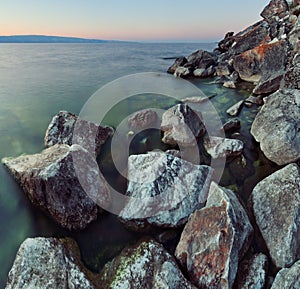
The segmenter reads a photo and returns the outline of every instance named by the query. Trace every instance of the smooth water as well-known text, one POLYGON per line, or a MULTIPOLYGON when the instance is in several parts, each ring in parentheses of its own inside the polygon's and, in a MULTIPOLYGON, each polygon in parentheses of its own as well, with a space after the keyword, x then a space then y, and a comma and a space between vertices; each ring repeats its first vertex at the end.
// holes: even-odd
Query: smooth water
MULTIPOLYGON (((127 44, 116 43, 108 44, 0 44, 0 158, 28 153, 37 153, 43 149, 43 140, 46 129, 52 117, 60 110, 67 110, 78 114, 84 104, 92 94, 105 84, 125 75, 141 72, 157 72, 164 73, 174 60, 169 58, 186 55, 200 48, 210 49, 214 46, 190 43, 180 44, 141 44, 137 43, 127 44)), ((107 213, 99 216, 98 220, 82 232, 72 233, 64 231, 45 214, 31 205, 18 185, 1 164, 0 167, 0 269, 0 288, 5 285, 7 275, 19 246, 27 237, 44 236, 70 236, 76 239, 79 244, 83 259, 87 266, 95 271, 99 271, 105 262, 117 254, 124 246, 137 240, 142 235, 126 230, 119 222, 116 217, 107 213)), ((263 157, 249 133, 251 123, 257 111, 257 107, 244 108, 240 116, 243 122, 239 137, 247 144, 244 153, 248 165, 243 168, 238 160, 227 165, 220 183, 235 189, 245 202, 254 185, 276 167, 263 157)), ((208 80, 191 80, 209 96, 214 95, 212 102, 220 114, 223 122, 229 118, 224 111, 233 104, 249 95, 249 87, 242 86, 235 90, 227 89, 208 80)), ((123 115, 139 108, 138 101, 132 101, 119 107, 107 117, 107 124, 114 125, 122 119, 123 115)), ((162 109, 173 105, 173 101, 160 103, 162 109)), ((153 143, 149 146, 153 148, 162 145, 153 143)), ((135 148, 140 152, 150 147, 135 148)), ((158 102, 152 98, 152 105, 158 102)), ((109 168, 105 173, 109 177, 109 168)), ((171 234, 177 234, 171 230, 171 234)))

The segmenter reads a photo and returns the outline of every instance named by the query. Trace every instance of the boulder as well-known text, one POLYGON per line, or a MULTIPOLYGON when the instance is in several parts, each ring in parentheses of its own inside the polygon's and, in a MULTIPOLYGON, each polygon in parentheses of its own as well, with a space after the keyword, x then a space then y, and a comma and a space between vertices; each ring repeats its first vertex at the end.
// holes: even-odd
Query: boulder
POLYGON ((300 62, 299 64, 291 65, 290 65, 285 74, 284 77, 283 87, 285 88, 294 89, 300 90, 300 62))
POLYGON ((263 97, 259 95, 258 96, 250 95, 245 101, 246 106, 248 104, 252 104, 250 105, 254 104, 260 106, 262 106, 264 102, 263 101, 263 97))
POLYGON ((278 269, 293 264, 299 258, 300 240, 300 173, 297 164, 290 164, 266 178, 257 184, 253 190, 251 196, 253 214, 257 225, 265 242, 272 260, 274 264, 278 269))
MULTIPOLYGON (((274 74, 277 75, 284 72, 285 67, 287 59, 287 52, 288 48, 287 44, 285 40, 281 40, 279 41, 274 41, 267 43, 265 42, 256 47, 252 49, 235 56, 233 64, 235 70, 238 72, 241 79, 250 82, 259 82, 262 78, 263 75, 267 73, 270 77, 267 80, 271 77, 272 78, 274 74)), ((266 82, 266 80, 263 81, 266 82)))
POLYGON ((209 77, 213 76, 215 72, 215 70, 214 66, 211 66, 207 68, 198 68, 193 71, 193 75, 196 77, 206 78, 209 77))
POLYGON ((130 197, 127 203, 119 215, 121 219, 127 226, 137 230, 151 225, 159 227, 178 227, 184 225, 189 217, 195 210, 203 207, 207 197, 212 175, 212 169, 207 166, 195 165, 172 155, 160 152, 150 152, 147 154, 131 155, 128 160, 128 177, 129 181, 126 195, 130 197))
POLYGON ((258 142, 260 142, 260 146, 266 157, 279 165, 287 164, 295 161, 300 158, 300 91, 295 89, 282 89, 264 99, 265 103, 255 118, 251 128, 251 133, 258 142))
POLYGON ((174 73, 174 76, 179 77, 186 77, 190 75, 192 71, 191 72, 190 68, 182 66, 178 66, 180 67, 177 67, 174 73))
POLYGON ((275 279, 272 285, 271 289, 295 289, 300 288, 300 261, 297 261, 292 267, 288 268, 284 268, 280 270, 277 274, 275 279))
POLYGON ((258 95, 263 95, 272 93, 276 91, 280 88, 281 82, 283 78, 284 74, 283 70, 282 72, 271 74, 270 75, 267 73, 262 76, 260 80, 256 86, 253 90, 253 94, 258 95))
POLYGON ((234 81, 231 80, 229 81, 224 82, 223 86, 227 88, 235 89, 236 87, 236 85, 234 81))
POLYGON ((115 258, 104 267, 100 274, 100 282, 104 289, 114 289, 118 288, 129 289, 150 289, 154 288, 179 289, 197 289, 190 282, 186 280, 178 267, 174 258, 158 243, 152 240, 145 240, 132 247, 123 249, 120 255, 115 258))
POLYGON ((195 146, 199 137, 203 136, 206 130, 201 118, 201 114, 194 111, 186 104, 179 104, 167 110, 162 116, 161 130, 164 131, 164 136, 162 140, 164 143, 172 145, 177 145, 185 147, 190 146, 195 146))
POLYGON ((204 146, 207 152, 213 159, 222 158, 226 157, 229 161, 236 157, 241 155, 243 150, 244 146, 243 142, 241 140, 224 138, 220 137, 214 137, 210 137, 205 139, 204 142, 204 146))
POLYGON ((226 113, 231 116, 234 117, 238 116, 243 107, 244 103, 244 101, 242 100, 238 102, 234 105, 226 110, 226 113))
POLYGON ((97 155, 100 151, 101 145, 105 143, 108 138, 112 135, 114 131, 111 127, 98 125, 92 122, 87 121, 80 118, 76 115, 66 111, 61 111, 55 116, 54 116, 47 129, 44 141, 46 148, 50 147, 56 144, 68 144, 66 145, 78 144, 94 154, 94 151, 97 155))
MULTIPOLYGON (((261 254, 256 254, 249 259, 242 261, 239 267, 237 276, 236 281, 236 289, 264 289, 266 284, 268 268, 268 259, 264 254, 260 253, 261 254)), ((281 288, 286 288, 285 286, 281 288)))
POLYGON ((86 289, 95 289, 101 287, 96 285, 95 276, 84 267, 80 260, 80 253, 76 242, 68 238, 64 239, 46 238, 27 238, 21 245, 16 256, 14 263, 9 273, 7 283, 5 289, 21 289, 25 288, 38 289, 44 288, 67 289, 79 288, 86 289))
POLYGON ((177 68, 180 67, 184 66, 187 62, 187 60, 184 56, 180 56, 182 57, 177 58, 172 66, 169 67, 167 72, 171 74, 174 74, 177 68))
POLYGON ((136 130, 148 128, 152 125, 155 124, 158 118, 157 113, 154 111, 150 109, 143 109, 145 110, 138 111, 136 112, 128 118, 128 124, 131 129, 138 129, 136 130))
POLYGON ((210 53, 206 51, 202 50, 197 50, 197 51, 193 53, 187 58, 187 63, 183 66, 191 68, 192 70, 201 69, 206 69, 216 64, 214 56, 210 53))
POLYGON ((261 16, 268 22, 272 22, 275 17, 283 18, 284 17, 288 14, 289 10, 289 6, 286 0, 271 0, 267 6, 265 7, 261 13, 261 16))
POLYGON ((239 262, 247 250, 251 241, 253 230, 246 213, 244 209, 233 192, 219 187, 213 183, 210 190, 206 207, 200 210, 195 211, 190 217, 182 233, 181 238, 175 251, 175 255, 182 267, 186 270, 191 281, 200 288, 217 288, 224 289, 232 288, 236 275, 239 262))
POLYGON ((63 227, 70 230, 79 230, 85 228, 89 223, 97 218, 98 209, 94 201, 106 207, 110 202, 110 193, 106 181, 98 169, 96 161, 87 150, 78 145, 74 145, 70 146, 57 144, 45 150, 41 154, 27 155, 23 155, 16 158, 6 158, 2 160, 4 164, 23 188, 25 192, 33 203, 47 212, 63 227), (93 196, 93 200, 88 196, 86 191, 82 187, 83 183, 85 188, 89 190, 89 195, 93 196), (84 178, 80 182, 77 176, 79 171, 84 178), (75 164, 77 167, 77 172, 75 169, 75 164))
POLYGON ((224 124, 222 128, 225 132, 229 132, 233 131, 238 130, 240 129, 241 125, 239 118, 232 118, 230 119, 224 124))

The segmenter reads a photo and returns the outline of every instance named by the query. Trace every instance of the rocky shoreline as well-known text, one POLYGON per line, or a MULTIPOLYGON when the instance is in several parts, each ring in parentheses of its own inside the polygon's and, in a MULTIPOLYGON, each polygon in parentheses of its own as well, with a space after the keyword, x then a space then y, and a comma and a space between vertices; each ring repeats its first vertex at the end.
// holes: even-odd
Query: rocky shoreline
MULTIPOLYGON (((251 128, 251 133, 268 159, 281 167, 254 186, 246 205, 240 198, 237 192, 214 183, 213 170, 208 164, 194 164, 179 150, 155 151, 129 156, 127 174, 130 178, 126 191, 127 202, 120 212, 119 219, 128 229, 145 232, 154 227, 162 230, 179 228, 183 230, 173 252, 167 250, 161 241, 146 237, 134 245, 124 248, 120 254, 96 272, 90 272, 82 263, 78 247, 75 241, 69 238, 28 238, 21 245, 7 280, 6 288, 189 288, 279 289, 300 288, 300 151, 300 1, 271 0, 261 13, 263 20, 236 34, 229 32, 212 53, 200 50, 187 57, 179 57, 167 71, 178 77, 212 77, 229 89, 234 89, 242 80, 255 84, 251 97, 238 103, 226 112, 233 117, 237 116, 244 106, 253 104, 261 106, 251 128), (140 182, 139 178, 152 175, 157 177, 146 183, 140 182)), ((4 158, 2 162, 20 184, 31 202, 40 208, 66 230, 82 230, 97 218, 101 218, 102 208, 109 208, 113 201, 108 184, 98 167, 96 159, 105 143, 114 133, 113 128, 88 122, 69 112, 61 111, 52 120, 45 135, 45 150, 38 154, 20 156, 16 158, 4 158), (78 180, 78 164, 85 176, 84 180, 78 180)), ((162 142, 171 148, 176 145, 188 149, 200 143, 205 154, 212 159, 226 158, 228 163, 237 158, 243 159, 244 142, 233 138, 207 137, 202 116, 184 102, 170 108, 163 114, 161 122, 162 142)), ((159 119, 153 110, 138 111, 130 118, 128 124, 131 130, 142 129, 159 119)), ((225 131, 237 131, 242 124, 236 117, 223 125, 225 131)), ((188 99, 187 103, 204 101, 197 99, 188 99)))

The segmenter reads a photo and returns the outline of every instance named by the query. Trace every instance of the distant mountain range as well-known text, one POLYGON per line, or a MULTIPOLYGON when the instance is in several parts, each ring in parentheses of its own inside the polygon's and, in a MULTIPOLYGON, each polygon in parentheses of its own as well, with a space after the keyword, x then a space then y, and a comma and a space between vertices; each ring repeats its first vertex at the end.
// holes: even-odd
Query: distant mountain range
POLYGON ((103 43, 122 42, 120 41, 110 40, 88 39, 84 38, 68 37, 55 36, 37 35, 15 35, 11 36, 0 36, 0 43, 103 43))

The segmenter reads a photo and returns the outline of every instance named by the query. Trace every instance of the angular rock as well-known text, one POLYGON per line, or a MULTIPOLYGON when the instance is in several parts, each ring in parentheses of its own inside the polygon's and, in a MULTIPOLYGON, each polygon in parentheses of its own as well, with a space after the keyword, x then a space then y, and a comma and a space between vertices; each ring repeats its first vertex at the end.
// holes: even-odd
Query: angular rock
POLYGON ((219 63, 217 67, 216 68, 216 75, 219 76, 227 76, 231 75, 232 71, 233 73, 233 69, 232 65, 230 65, 228 61, 224 61, 224 62, 219 63))
POLYGON ((198 68, 193 71, 193 75, 196 77, 206 78, 209 77, 213 76, 215 72, 215 70, 214 66, 211 66, 207 68, 198 68))
POLYGON ((228 81, 224 82, 223 86, 227 88, 235 89, 236 87, 235 82, 233 81, 228 81))
POLYGON ((288 268, 284 268, 280 270, 277 274, 275 279, 272 285, 271 289, 295 289, 300 288, 300 261, 297 261, 292 267, 288 268))
POLYGON ((157 113, 154 111, 150 109, 146 109, 144 110, 138 111, 128 118, 128 124, 131 129, 143 129, 148 128, 152 125, 155 124, 158 118, 157 113))
POLYGON ((241 125, 239 118, 231 118, 233 119, 229 119, 223 126, 222 129, 226 132, 234 131, 240 129, 241 125))
POLYGON ((252 193, 251 198, 253 214, 257 225, 265 242, 273 262, 277 268, 281 268, 293 264, 299 258, 300 242, 300 173, 297 164, 290 164, 266 178, 257 184, 252 193))
POLYGON ((121 219, 127 226, 137 230, 152 225, 160 227, 178 227, 186 223, 188 218, 195 210, 203 207, 207 197, 212 175, 212 169, 207 166, 195 165, 172 155, 159 152, 150 152, 147 154, 135 155, 131 155, 128 160, 128 177, 129 181, 126 195, 131 197, 119 215, 121 219))
POLYGON ((283 85, 284 88, 295 89, 300 90, 300 62, 299 64, 293 65, 290 66, 287 70, 284 76, 284 80, 283 85))
POLYGON ((229 161, 236 157, 242 154, 242 153, 244 146, 243 142, 241 140, 224 138, 220 137, 214 137, 210 137, 205 139, 204 142, 204 146, 208 154, 214 159, 226 157, 229 161))
POLYGON ((265 103, 257 115, 251 127, 251 133, 258 142, 260 142, 260 146, 266 157, 279 165, 287 164, 300 159, 300 90, 290 89, 282 89, 264 99, 265 103))
POLYGON ((265 7, 261 13, 261 15, 266 21, 271 22, 276 16, 280 18, 282 18, 287 15, 288 11, 289 11, 289 7, 286 1, 287 0, 271 0, 267 6, 265 7))
POLYGON ((245 100, 245 104, 249 103, 251 104, 255 104, 259 106, 262 106, 263 104, 263 100, 262 96, 257 96, 251 95, 245 100))
POLYGON ((215 184, 212 184, 209 194, 206 207, 193 213, 184 229, 180 240, 175 252, 175 256, 183 267, 187 271, 191 281, 200 288, 232 288, 236 275, 239 261, 247 250, 251 241, 253 230, 246 213, 244 209, 233 192, 219 187, 215 184))
POLYGON ((150 289, 154 288, 179 289, 197 289, 188 281, 187 281, 179 269, 174 258, 158 243, 152 240, 147 241, 143 241, 130 248, 125 248, 120 255, 107 264, 105 266, 101 272, 100 282, 104 289, 114 289, 118 288, 129 289, 150 289))
POLYGON ((185 67, 188 67, 192 69, 192 70, 201 69, 206 69, 210 67, 215 65, 215 61, 214 56, 210 53, 206 51, 202 50, 198 50, 190 55, 187 59, 188 61, 185 65, 185 67))
POLYGON ((283 72, 279 73, 275 73, 270 75, 266 74, 263 75, 259 82, 256 86, 253 91, 253 94, 259 95, 268 94, 272 93, 276 91, 280 88, 281 82, 283 78, 283 72))
POLYGON ((38 154, 30 155, 23 155, 16 158, 6 158, 1 160, 15 178, 21 185, 33 204, 38 206, 46 211, 63 227, 70 230, 79 230, 85 228, 89 223, 97 218, 98 209, 95 203, 96 202, 104 207, 108 206, 110 202, 110 193, 106 182, 98 168, 96 161, 87 150, 78 145, 55 145, 38 154), (79 172, 81 176, 80 182, 78 176, 79 172))
POLYGON ((242 99, 241 101, 240 101, 228 109, 227 108, 226 113, 233 117, 234 117, 238 116, 243 106, 244 102, 242 99))
POLYGON ((198 138, 204 135, 205 131, 205 127, 201 119, 201 114, 194 111, 186 104, 179 104, 165 111, 162 117, 161 130, 164 131, 164 136, 162 140, 163 142, 171 145, 188 146, 192 146, 196 145, 198 138))
POLYGON ((287 59, 287 44, 285 40, 278 41, 273 41, 269 43, 264 43, 250 50, 244 52, 234 57, 234 61, 233 63, 234 69, 238 72, 241 79, 250 82, 259 82, 264 74, 277 74, 284 71, 287 59))
POLYGON ((96 152, 97 155, 100 151, 101 145, 105 143, 108 138, 113 134, 114 130, 110 127, 107 126, 103 127, 100 125, 81 119, 76 115, 66 111, 61 111, 55 116, 54 116, 47 129, 44 141, 45 143, 45 147, 50 147, 56 144, 68 144, 66 145, 78 144, 80 145, 92 153, 96 152))
POLYGON ((38 289, 45 288, 68 289, 78 288, 89 289, 99 288, 101 287, 96 285, 94 274, 85 269, 80 260, 80 253, 76 242, 68 238, 64 239, 46 238, 27 238, 22 244, 19 249, 12 267, 9 273, 7 283, 5 289, 21 289, 25 288, 38 289))
POLYGON ((260 253, 255 255, 248 260, 243 260, 239 266, 236 282, 236 289, 264 289, 265 287, 267 277, 268 265, 268 260, 265 255, 260 253))
POLYGON ((219 51, 222 53, 227 52, 234 42, 235 41, 233 36, 234 34, 234 32, 227 32, 223 40, 221 40, 218 44, 219 51))
POLYGON ((174 73, 174 76, 179 77, 185 77, 190 75, 191 73, 191 72, 190 68, 182 66, 178 66, 180 67, 177 67, 174 73))
POLYGON ((172 66, 169 67, 167 72, 171 74, 174 74, 177 68, 183 66, 187 63, 187 59, 183 56, 182 56, 178 58, 177 58, 172 66))

